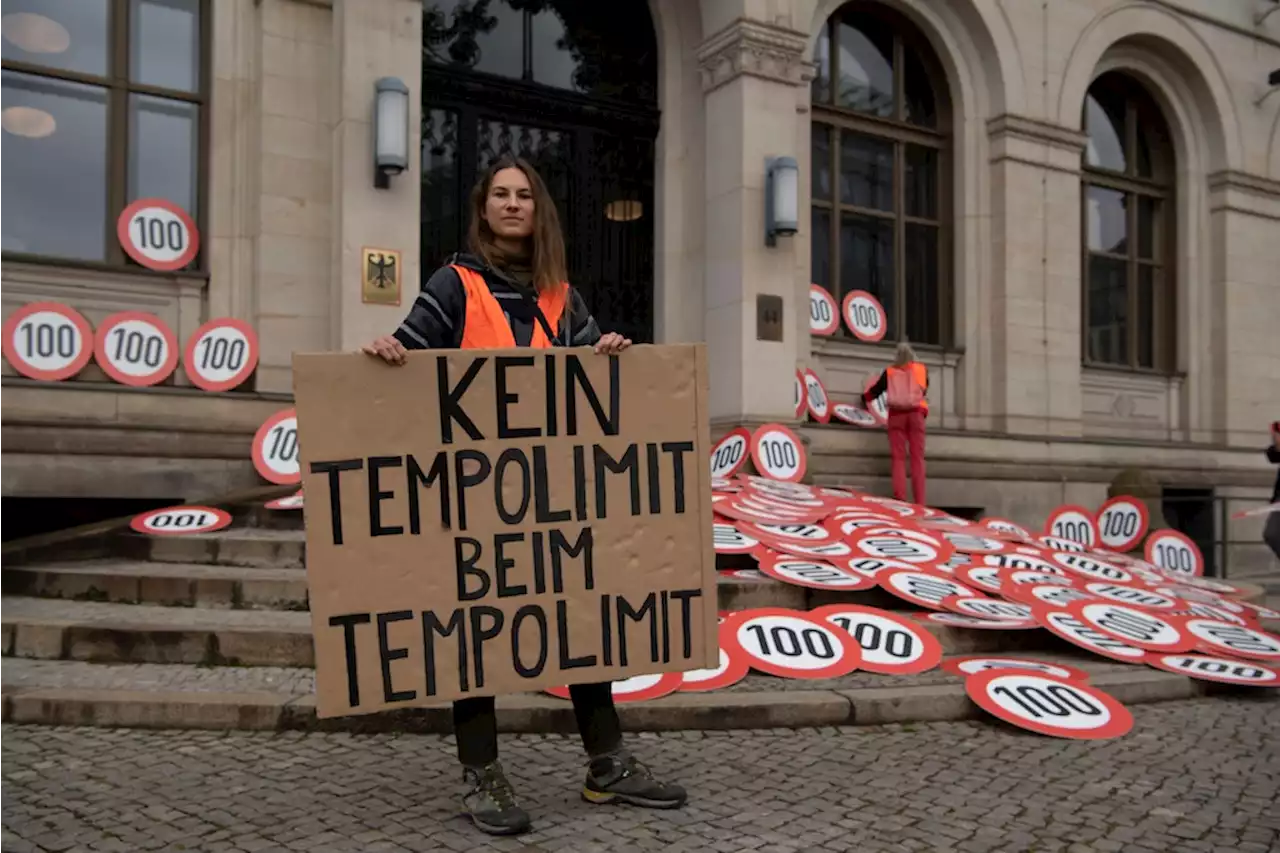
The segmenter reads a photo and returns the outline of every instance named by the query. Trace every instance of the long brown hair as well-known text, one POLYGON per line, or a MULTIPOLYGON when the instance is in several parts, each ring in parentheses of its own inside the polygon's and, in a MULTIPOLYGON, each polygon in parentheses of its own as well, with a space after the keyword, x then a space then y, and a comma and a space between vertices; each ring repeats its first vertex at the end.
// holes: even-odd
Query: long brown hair
POLYGON ((490 166, 472 190, 468 242, 469 250, 492 266, 501 253, 494 244, 494 235, 483 214, 494 177, 500 171, 510 168, 519 169, 527 178, 531 188, 534 205, 530 251, 534 284, 537 290, 557 287, 567 279, 565 244, 556 207, 544 182, 533 166, 523 159, 504 155, 490 166))

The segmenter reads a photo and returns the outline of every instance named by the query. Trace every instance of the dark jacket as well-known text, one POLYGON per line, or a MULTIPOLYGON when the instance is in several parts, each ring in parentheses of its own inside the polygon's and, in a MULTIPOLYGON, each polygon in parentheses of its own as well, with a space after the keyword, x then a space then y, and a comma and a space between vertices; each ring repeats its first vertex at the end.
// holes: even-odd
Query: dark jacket
MULTIPOLYGON (((466 296, 460 277, 449 265, 457 264, 480 273, 507 316, 517 346, 530 346, 536 317, 533 308, 537 296, 532 286, 520 283, 517 278, 487 265, 473 254, 457 253, 445 265, 435 271, 415 300, 408 315, 393 335, 408 350, 461 348, 466 316, 466 296)), ((567 346, 593 346, 602 334, 577 290, 571 288, 569 301, 555 344, 567 346)))
MULTIPOLYGON (((1280 450, 1273 444, 1266 448, 1266 455, 1268 460, 1274 464, 1280 465, 1280 450)), ((1273 488, 1273 493, 1271 499, 1272 503, 1280 501, 1280 470, 1278 470, 1275 484, 1273 488)))

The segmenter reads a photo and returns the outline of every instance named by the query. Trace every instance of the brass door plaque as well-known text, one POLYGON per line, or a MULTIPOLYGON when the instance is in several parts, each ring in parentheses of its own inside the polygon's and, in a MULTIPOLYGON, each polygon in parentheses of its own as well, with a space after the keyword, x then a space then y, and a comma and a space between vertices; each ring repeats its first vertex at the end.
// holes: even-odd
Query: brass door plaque
POLYGON ((783 320, 784 308, 782 296, 770 294, 757 294, 757 339, 763 341, 774 341, 779 342, 783 340, 783 320))
POLYGON ((401 251, 366 247, 362 251, 361 273, 362 287, 362 299, 364 303, 394 306, 401 305, 401 251))

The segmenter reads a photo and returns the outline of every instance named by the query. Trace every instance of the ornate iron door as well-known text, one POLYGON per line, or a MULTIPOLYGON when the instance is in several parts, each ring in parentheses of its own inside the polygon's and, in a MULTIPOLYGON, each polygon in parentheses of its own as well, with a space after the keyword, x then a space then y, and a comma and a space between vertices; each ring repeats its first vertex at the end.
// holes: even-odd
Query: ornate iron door
MULTIPOLYGON (((465 249, 469 194, 479 175, 499 156, 508 153, 528 159, 545 180, 558 209, 566 237, 570 278, 604 330, 620 332, 639 342, 653 341, 654 147, 660 117, 651 99, 652 85, 641 78, 657 75, 647 55, 627 72, 638 78, 617 84, 602 97, 598 80, 587 93, 538 83, 529 52, 530 28, 538 25, 533 11, 506 12, 525 15, 525 79, 511 79, 467 67, 457 61, 460 35, 437 21, 435 35, 424 34, 422 142, 421 241, 423 281, 454 251, 465 249), (426 43, 429 38, 440 43, 452 38, 450 65, 426 43)), ((578 7, 555 10, 545 3, 542 15, 556 11, 579 42, 596 44, 582 35, 578 7)), ((603 60, 580 59, 579 70, 599 68, 603 60)), ((581 14, 597 14, 594 5, 582 5, 581 14)), ((610 54, 611 67, 621 64, 610 54)))

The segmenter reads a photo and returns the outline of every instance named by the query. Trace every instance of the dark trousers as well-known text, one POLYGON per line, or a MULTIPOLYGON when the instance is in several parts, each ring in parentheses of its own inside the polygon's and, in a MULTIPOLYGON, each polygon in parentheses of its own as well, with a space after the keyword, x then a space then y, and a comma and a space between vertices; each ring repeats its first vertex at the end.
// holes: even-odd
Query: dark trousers
MULTIPOLYGON (((578 728, 585 750, 589 756, 598 756, 615 750, 621 746, 622 736, 619 718, 614 704, 610 682, 571 685, 569 689, 578 728)), ((454 701, 453 706, 454 729, 459 761, 463 766, 478 768, 489 764, 498 758, 495 700, 491 697, 478 697, 454 701)))
POLYGON ((1263 539, 1279 560, 1280 558, 1280 513, 1273 512, 1267 516, 1267 520, 1264 528, 1263 539))

